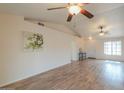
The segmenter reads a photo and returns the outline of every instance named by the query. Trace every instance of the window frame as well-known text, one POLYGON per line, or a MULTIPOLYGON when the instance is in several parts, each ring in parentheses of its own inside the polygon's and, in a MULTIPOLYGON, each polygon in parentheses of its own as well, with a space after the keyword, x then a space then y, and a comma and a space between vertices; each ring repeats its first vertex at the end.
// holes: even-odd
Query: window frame
POLYGON ((105 55, 116 56, 121 56, 122 54, 122 44, 121 40, 118 40, 114 41, 105 41, 104 44, 104 53, 105 55))

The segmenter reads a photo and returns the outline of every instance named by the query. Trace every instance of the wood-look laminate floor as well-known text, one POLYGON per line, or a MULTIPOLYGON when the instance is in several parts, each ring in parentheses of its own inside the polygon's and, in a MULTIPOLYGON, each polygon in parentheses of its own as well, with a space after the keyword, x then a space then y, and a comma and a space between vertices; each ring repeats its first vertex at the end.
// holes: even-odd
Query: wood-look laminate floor
POLYGON ((58 68, 52 70, 35 76, 18 82, 5 86, 4 88, 20 89, 23 90, 28 89, 41 90, 60 89, 62 90, 67 89, 80 90, 84 90, 98 89, 96 90, 103 89, 124 89, 124 62, 109 61, 101 60, 85 60, 87 61, 79 62, 74 62, 58 68))

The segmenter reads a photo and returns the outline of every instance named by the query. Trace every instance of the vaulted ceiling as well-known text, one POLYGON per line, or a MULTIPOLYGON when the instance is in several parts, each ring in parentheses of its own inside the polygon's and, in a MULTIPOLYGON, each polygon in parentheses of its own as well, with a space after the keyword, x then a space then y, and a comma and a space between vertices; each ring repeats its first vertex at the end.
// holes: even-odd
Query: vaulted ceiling
POLYGON ((123 32, 124 26, 124 4, 123 4, 117 3, 119 4, 113 3, 91 3, 83 7, 88 10, 93 14, 94 14, 94 18, 93 19, 89 19, 84 16, 80 14, 79 14, 75 16, 74 17, 71 22, 66 22, 67 17, 68 13, 68 10, 66 9, 55 10, 51 11, 47 11, 47 8, 55 7, 60 6, 64 6, 67 4, 65 3, 41 3, 43 4, 39 3, 41 4, 0 4, 0 13, 8 13, 12 14, 25 16, 26 18, 30 18, 44 21, 48 22, 59 23, 57 24, 62 24, 68 27, 74 31, 78 32, 80 34, 84 37, 91 36, 98 36, 99 29, 98 28, 99 25, 105 25, 105 31, 109 31, 109 32, 106 36, 112 37, 123 36, 124 36, 124 30, 123 32))

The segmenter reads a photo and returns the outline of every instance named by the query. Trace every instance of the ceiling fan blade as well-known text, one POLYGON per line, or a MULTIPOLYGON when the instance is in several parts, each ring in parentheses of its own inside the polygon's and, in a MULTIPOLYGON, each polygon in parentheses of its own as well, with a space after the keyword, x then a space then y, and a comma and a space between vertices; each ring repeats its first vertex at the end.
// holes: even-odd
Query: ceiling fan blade
POLYGON ((67 20, 67 22, 70 22, 73 16, 72 14, 69 14, 67 20))
POLYGON ((83 9, 79 12, 89 18, 92 18, 94 15, 87 11, 88 10, 83 9))
POLYGON ((49 8, 46 10, 52 10, 59 9, 63 9, 67 7, 57 7, 55 8, 49 8))
POLYGON ((103 32, 106 34, 110 34, 110 32, 108 31, 103 32))

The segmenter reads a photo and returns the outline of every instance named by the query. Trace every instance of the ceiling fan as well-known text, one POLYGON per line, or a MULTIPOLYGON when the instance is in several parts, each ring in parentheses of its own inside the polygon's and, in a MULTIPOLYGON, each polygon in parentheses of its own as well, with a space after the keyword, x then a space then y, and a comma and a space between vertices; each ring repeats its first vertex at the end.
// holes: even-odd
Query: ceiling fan
POLYGON ((88 11, 84 9, 83 10, 83 6, 87 4, 88 3, 77 3, 79 4, 75 3, 68 3, 67 6, 61 7, 50 8, 46 9, 49 10, 62 9, 67 8, 69 12, 67 20, 67 22, 70 22, 73 16, 79 14, 80 13, 84 15, 88 18, 90 19, 93 18, 94 15, 92 14, 88 11))
POLYGON ((103 27, 105 26, 101 26, 97 27, 100 29, 99 35, 102 36, 109 33, 107 32, 109 31, 103 31, 103 27))

